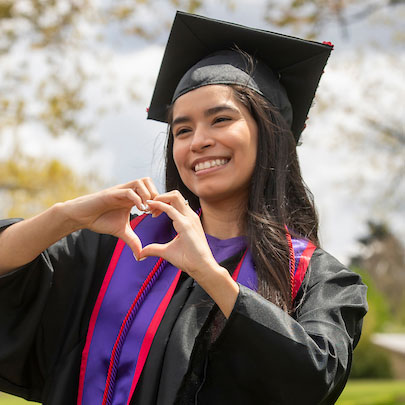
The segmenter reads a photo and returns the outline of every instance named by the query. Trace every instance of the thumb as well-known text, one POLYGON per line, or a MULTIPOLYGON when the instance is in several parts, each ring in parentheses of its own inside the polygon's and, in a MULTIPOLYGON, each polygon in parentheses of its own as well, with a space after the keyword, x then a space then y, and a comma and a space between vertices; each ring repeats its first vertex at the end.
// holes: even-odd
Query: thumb
POLYGON ((127 224, 125 228, 124 232, 120 237, 131 249, 135 256, 139 259, 140 252, 142 251, 142 244, 139 238, 133 230, 129 224, 127 224))
POLYGON ((150 256, 161 257, 167 261, 167 257, 165 257, 165 253, 167 253, 167 245, 169 244, 159 244, 155 243, 145 246, 140 252, 139 259, 142 259, 150 256))

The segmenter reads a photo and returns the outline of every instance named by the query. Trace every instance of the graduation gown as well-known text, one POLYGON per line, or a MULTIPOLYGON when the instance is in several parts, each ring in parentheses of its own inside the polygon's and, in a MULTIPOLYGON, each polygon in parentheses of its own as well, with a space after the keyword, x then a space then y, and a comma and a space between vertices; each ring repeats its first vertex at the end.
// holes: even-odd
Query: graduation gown
MULTIPOLYGON (((255 292, 242 285, 234 308, 228 320, 222 319, 220 311, 203 289, 189 277, 183 273, 154 339, 140 379, 130 404, 152 405, 187 404, 333 404, 344 387, 350 371, 352 352, 360 337, 362 319, 367 310, 366 289, 359 276, 347 269, 329 254, 316 248, 296 299, 298 305, 294 315, 290 316, 255 292)), ((71 405, 76 404, 81 355, 85 342, 90 316, 117 240, 109 235, 101 235, 85 229, 70 235, 53 245, 31 263, 7 275, 0 278, 0 390, 48 405, 71 405)), ((236 255, 220 263, 232 273, 241 256, 236 255)), ((0 230, 16 221, 0 221, 0 230)))

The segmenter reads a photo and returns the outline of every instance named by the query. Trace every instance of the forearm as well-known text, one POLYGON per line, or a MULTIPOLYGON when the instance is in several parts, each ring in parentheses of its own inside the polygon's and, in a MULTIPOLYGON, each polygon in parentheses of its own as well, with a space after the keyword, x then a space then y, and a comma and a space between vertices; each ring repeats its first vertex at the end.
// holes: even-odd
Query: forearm
POLYGON ((0 275, 5 274, 32 261, 42 252, 57 241, 76 230, 71 220, 64 214, 64 204, 57 204, 42 213, 32 218, 17 223, 10 226, 0 233, 0 275))

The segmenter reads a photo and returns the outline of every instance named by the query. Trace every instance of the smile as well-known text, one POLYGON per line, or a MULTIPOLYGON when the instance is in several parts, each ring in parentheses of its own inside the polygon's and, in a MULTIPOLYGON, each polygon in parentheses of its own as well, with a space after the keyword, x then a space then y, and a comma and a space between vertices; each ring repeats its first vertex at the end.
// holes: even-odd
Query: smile
POLYGON ((212 160, 208 160, 204 162, 197 163, 194 168, 195 173, 196 172, 214 167, 219 166, 226 165, 224 164, 228 163, 229 159, 214 159, 212 160))

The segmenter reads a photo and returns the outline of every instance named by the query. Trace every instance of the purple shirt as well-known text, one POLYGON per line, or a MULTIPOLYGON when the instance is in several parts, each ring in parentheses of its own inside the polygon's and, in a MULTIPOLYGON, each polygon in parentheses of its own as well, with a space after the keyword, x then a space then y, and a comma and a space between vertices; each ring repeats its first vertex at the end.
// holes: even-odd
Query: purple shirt
POLYGON ((229 258, 246 248, 246 236, 239 236, 227 239, 219 239, 213 236, 206 234, 207 241, 215 260, 219 263, 229 258))

